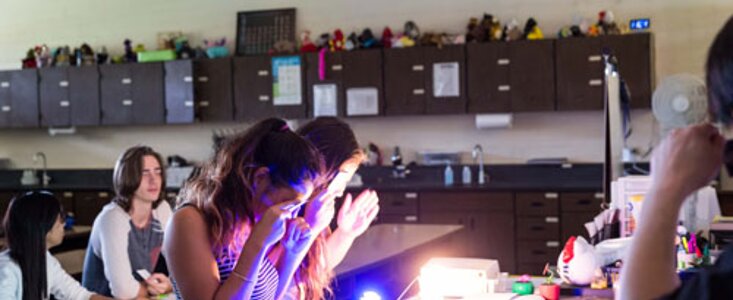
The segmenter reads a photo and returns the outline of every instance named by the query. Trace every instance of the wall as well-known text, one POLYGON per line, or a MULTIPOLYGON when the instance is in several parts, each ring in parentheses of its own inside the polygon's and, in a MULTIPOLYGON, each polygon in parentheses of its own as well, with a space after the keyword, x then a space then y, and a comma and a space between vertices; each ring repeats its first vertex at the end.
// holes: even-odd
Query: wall
MULTIPOLYGON (((385 24, 397 30, 408 18, 416 21, 423 31, 463 32, 467 19, 483 12, 493 13, 503 20, 515 17, 522 22, 531 15, 536 18, 547 36, 551 36, 563 25, 570 23, 575 16, 594 17, 599 10, 612 9, 620 22, 636 17, 651 17, 656 47, 656 78, 680 72, 701 74, 707 47, 714 35, 733 9, 732 1, 652 0, 647 1, 551 0, 444 1, 440 0, 366 1, 338 0, 285 1, 281 0, 213 1, 178 0, 174 2, 133 0, 116 2, 80 0, 54 1, 27 0, 0 0, 0 69, 17 68, 26 50, 36 44, 45 43, 52 46, 88 42, 96 49, 105 44, 114 55, 122 52, 121 42, 125 37, 154 48, 156 32, 179 30, 189 34, 193 43, 198 44, 203 39, 224 36, 233 42, 237 11, 287 7, 297 7, 298 31, 309 28, 314 34, 340 27, 346 31, 355 30, 368 26, 379 32, 385 24)), ((402 146, 408 159, 414 151, 425 149, 456 151, 469 151, 475 142, 483 145, 490 162, 521 162, 534 157, 568 157, 575 161, 600 161, 602 157, 602 115, 596 112, 569 113, 517 114, 512 129, 475 130, 472 116, 406 117, 350 120, 362 142, 374 141, 389 153, 394 145, 402 146)), ((32 167, 32 154, 39 150, 46 151, 52 168, 104 168, 112 165, 116 157, 126 146, 141 143, 152 145, 166 155, 175 153, 197 160, 205 159, 209 155, 211 130, 245 126, 236 124, 214 124, 158 127, 139 127, 79 129, 76 135, 51 137, 43 130, 0 130, 0 157, 11 157, 15 167, 32 167)), ((652 119, 648 112, 636 112, 633 146, 646 147, 654 135, 652 119)))

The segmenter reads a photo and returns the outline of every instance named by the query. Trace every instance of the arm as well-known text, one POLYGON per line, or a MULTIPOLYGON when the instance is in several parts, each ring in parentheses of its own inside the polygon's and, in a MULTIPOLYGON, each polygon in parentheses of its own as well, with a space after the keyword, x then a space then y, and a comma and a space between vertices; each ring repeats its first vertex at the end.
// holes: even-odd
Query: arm
POLYGON ((104 276, 109 282, 111 293, 115 298, 128 299, 147 296, 147 292, 146 287, 134 278, 128 252, 128 241, 130 226, 129 220, 125 216, 119 215, 119 211, 109 210, 104 212, 100 219, 96 220, 94 225, 97 226, 93 230, 99 230, 100 247, 99 252, 104 266, 104 276))
POLYGON ((350 193, 346 195, 343 205, 339 211, 337 221, 338 227, 326 240, 326 259, 330 269, 335 268, 345 257, 356 238, 364 233, 376 217, 379 211, 378 197, 375 191, 371 190, 364 190, 352 203, 352 197, 350 193))
POLYGON ((622 269, 619 299, 648 299, 657 298, 671 293, 680 283, 675 271, 674 262, 675 255, 674 240, 676 223, 680 208, 688 195, 709 183, 717 174, 722 161, 723 139, 714 127, 706 124, 673 131, 657 148, 652 159, 652 186, 645 200, 641 219, 626 260, 622 269))
POLYGON ((288 222, 288 228, 282 243, 284 250, 277 266, 279 278, 275 299, 283 299, 287 293, 298 290, 290 289, 295 285, 291 285, 295 272, 301 264, 311 246, 317 237, 317 235, 311 233, 310 225, 302 218, 296 218, 288 222))
POLYGON ((0 259, 0 299, 22 299, 21 289, 22 287, 22 276, 20 268, 7 256, 7 259, 0 259))
POLYGON ((84 288, 62 268, 60 264, 56 258, 47 252, 47 276, 50 292, 55 298, 60 299, 82 300, 91 299, 111 299, 109 298, 93 294, 84 288))

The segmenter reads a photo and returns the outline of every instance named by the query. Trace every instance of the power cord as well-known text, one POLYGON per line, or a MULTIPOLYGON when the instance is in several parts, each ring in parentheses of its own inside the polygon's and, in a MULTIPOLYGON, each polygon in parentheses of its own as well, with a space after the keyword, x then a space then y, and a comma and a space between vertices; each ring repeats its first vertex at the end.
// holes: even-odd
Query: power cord
POLYGON ((403 298, 411 288, 418 280, 420 277, 419 275, 415 277, 409 284, 401 293, 397 299, 398 300, 402 300, 403 298))

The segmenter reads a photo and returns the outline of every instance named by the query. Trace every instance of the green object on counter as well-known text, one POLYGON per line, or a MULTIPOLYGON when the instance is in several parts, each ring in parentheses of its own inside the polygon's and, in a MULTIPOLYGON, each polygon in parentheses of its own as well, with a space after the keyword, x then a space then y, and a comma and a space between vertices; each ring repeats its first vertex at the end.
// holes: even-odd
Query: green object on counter
POLYGON ((534 287, 532 283, 530 282, 514 282, 512 285, 512 292, 517 294, 520 295, 530 295, 534 293, 534 287))
POLYGON ((137 58, 138 62, 150 62, 165 61, 176 60, 176 53, 172 50, 159 50, 157 51, 146 51, 137 53, 137 58))

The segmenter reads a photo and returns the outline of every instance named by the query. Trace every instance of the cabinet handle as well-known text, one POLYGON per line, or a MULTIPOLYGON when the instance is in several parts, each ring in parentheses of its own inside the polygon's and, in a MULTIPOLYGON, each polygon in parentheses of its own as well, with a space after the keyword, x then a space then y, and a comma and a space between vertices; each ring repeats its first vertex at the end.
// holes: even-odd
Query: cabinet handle
POLYGON ((200 101, 199 104, 200 107, 208 107, 210 105, 209 101, 200 101))
POLYGON ((424 65, 413 65, 412 68, 413 71, 424 71, 424 65))
POLYGON ((334 71, 341 71, 343 68, 343 66, 339 64, 335 65, 334 65, 330 68, 334 71))
POLYGON ((72 198, 73 196, 73 192, 64 192, 63 195, 64 198, 72 198))
POLYGON ((7 105, 5 105, 0 108, 2 111, 3 112, 7 112, 11 111, 11 106, 7 105))
POLYGON ((545 193, 545 198, 548 199, 556 199, 558 198, 558 194, 556 193, 545 193))
POLYGON ((497 60, 497 65, 509 65, 510 63, 510 59, 506 58, 502 58, 497 60))
POLYGON ((557 217, 546 217, 545 220, 546 223, 557 223, 559 222, 559 218, 557 217))
POLYGON ((132 106, 133 102, 133 101, 129 99, 124 99, 126 100, 122 100, 122 105, 125 106, 132 106))
POLYGON ((258 76, 267 76, 269 75, 269 71, 265 70, 259 70, 257 73, 258 76))
POLYGON ((194 102, 192 101, 185 101, 184 104, 185 107, 192 107, 194 106, 194 102))
POLYGON ((603 193, 596 193, 595 195, 594 193, 594 198, 597 199, 601 199, 601 200, 605 198, 603 193))
POLYGON ((203 83, 204 82, 208 82, 209 80, 210 79, 206 76, 199 76, 198 79, 198 81, 203 83))
POLYGON ((601 79, 592 79, 590 80, 589 81, 589 86, 599 86, 603 85, 603 80, 601 79))
POLYGON ((2 81, 4 82, 0 82, 0 88, 9 88, 10 86, 10 82, 6 81, 2 81))
POLYGON ((409 216, 405 216, 405 221, 410 222, 417 222, 417 218, 418 219, 416 215, 407 215, 409 216))
POLYGON ((601 61, 602 57, 601 55, 592 55, 588 56, 588 61, 591 62, 597 62, 601 61))
POLYGON ((65 81, 60 81, 59 84, 60 87, 67 87, 69 86, 69 82, 64 80, 65 81))
POLYGON ((560 245, 561 244, 557 241, 547 241, 546 243, 546 247, 551 248, 558 248, 560 245))
POLYGON ((184 78, 183 76, 183 81, 189 83, 193 81, 193 80, 192 76, 185 76, 184 78))
POLYGON ((425 92, 425 90, 423 89, 414 89, 413 92, 414 95, 423 95, 425 92))
POLYGON ((68 107, 70 106, 70 102, 68 101, 60 101, 60 107, 68 107))
POLYGON ((132 83, 132 79, 130 78, 123 78, 121 81, 122 84, 130 84, 132 83))
POLYGON ((107 192, 99 192, 98 195, 99 198, 107 198, 109 197, 109 193, 107 192))
POLYGON ((408 199, 416 199, 417 197, 417 193, 411 192, 407 192, 409 193, 405 193, 405 198, 408 199))
POLYGON ((269 101, 270 97, 267 95, 260 95, 259 97, 259 101, 265 102, 269 101))
POLYGON ((502 85, 498 86, 498 91, 503 92, 507 92, 511 90, 511 86, 509 85, 502 85))

